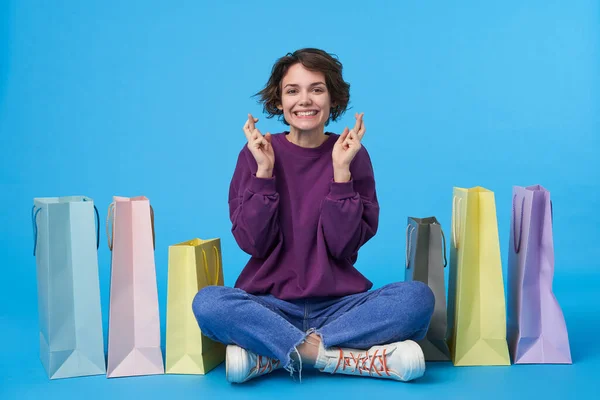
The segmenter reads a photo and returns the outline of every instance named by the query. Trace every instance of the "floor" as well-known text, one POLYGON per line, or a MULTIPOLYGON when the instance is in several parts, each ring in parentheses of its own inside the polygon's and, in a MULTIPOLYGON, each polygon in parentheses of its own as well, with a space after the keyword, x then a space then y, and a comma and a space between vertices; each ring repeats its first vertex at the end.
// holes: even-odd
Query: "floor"
POLYGON ((389 394, 400 400, 406 395, 413 399, 423 398, 466 399, 522 398, 533 399, 578 398, 595 398, 591 391, 600 389, 596 375, 600 370, 600 341, 594 339, 600 330, 600 303, 597 289, 600 285, 600 277, 584 277, 565 275, 556 280, 555 292, 562 305, 568 324, 573 360, 573 365, 514 365, 507 367, 455 367, 449 362, 428 363, 426 375, 418 381, 406 383, 377 379, 323 374, 313 370, 303 370, 302 382, 293 380, 286 371, 281 370, 241 385, 231 385, 225 379, 224 364, 204 376, 169 375, 109 379, 101 376, 48 381, 38 356, 37 341, 37 318, 35 314, 18 313, 10 307, 12 313, 1 317, 0 339, 3 346, 0 368, 0 399, 77 399, 83 395, 88 399, 130 399, 137 397, 145 399, 263 398, 278 394, 290 399, 299 399, 327 393, 337 399, 360 398, 389 394))

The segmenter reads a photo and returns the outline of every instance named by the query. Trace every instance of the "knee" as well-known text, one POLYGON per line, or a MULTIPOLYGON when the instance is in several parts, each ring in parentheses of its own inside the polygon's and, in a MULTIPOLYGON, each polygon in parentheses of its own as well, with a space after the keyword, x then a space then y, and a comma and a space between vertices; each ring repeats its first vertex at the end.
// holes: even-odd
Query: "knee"
POLYGON ((435 305, 435 297, 433 292, 430 287, 426 284, 422 282, 418 281, 407 282, 409 292, 415 306, 422 314, 423 318, 429 320, 433 313, 435 305))
POLYGON ((435 305, 435 297, 433 292, 427 284, 419 281, 409 281, 405 282, 400 282, 389 285, 391 292, 396 294, 398 298, 399 304, 404 304, 410 307, 411 312, 417 319, 429 321, 433 313, 435 305))
POLYGON ((228 288, 221 286, 207 286, 199 291, 195 296, 192 303, 192 309, 197 321, 200 325, 205 321, 209 321, 216 317, 222 316, 223 312, 222 308, 224 304, 223 298, 226 294, 228 288))

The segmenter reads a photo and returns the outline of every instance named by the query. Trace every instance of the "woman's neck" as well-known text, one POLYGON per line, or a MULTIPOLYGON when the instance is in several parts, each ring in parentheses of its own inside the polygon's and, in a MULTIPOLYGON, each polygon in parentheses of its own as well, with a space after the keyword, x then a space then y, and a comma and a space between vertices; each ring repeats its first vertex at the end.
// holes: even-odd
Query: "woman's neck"
POLYGON ((290 129, 290 133, 286 137, 289 141, 298 146, 306 148, 314 148, 318 147, 322 144, 327 140, 327 135, 324 134, 324 127, 320 127, 314 130, 309 130, 305 131, 299 130, 291 126, 290 129))

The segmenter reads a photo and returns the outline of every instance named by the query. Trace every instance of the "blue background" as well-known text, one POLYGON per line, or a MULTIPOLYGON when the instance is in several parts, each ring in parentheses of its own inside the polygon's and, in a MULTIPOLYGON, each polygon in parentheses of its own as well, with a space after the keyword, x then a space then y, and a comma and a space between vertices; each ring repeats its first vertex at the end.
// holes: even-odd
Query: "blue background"
MULTIPOLYGON (((600 302, 599 200, 600 100, 600 7, 598 1, 509 1, 497 2, 387 1, 310 3, 271 1, 162 1, 28 1, 4 0, 0 2, 0 258, 2 262, 0 327, 0 398, 75 398, 83 393, 89 398, 233 397, 263 397, 275 392, 293 399, 324 395, 344 398, 368 395, 470 397, 518 395, 550 398, 584 394, 595 386, 600 358, 598 341, 600 302), (223 366, 205 376, 159 376, 107 380, 103 376, 49 382, 38 358, 37 301, 30 212, 33 197, 76 195, 92 196, 104 216, 113 195, 149 197, 156 213, 156 267, 164 338, 168 245, 193 238, 221 237, 226 285, 233 285, 247 258, 231 236, 227 202, 228 187, 238 153, 246 141, 241 130, 248 111, 261 118, 258 125, 263 132, 285 130, 283 123, 266 119, 252 95, 262 88, 276 59, 301 47, 318 47, 338 55, 351 88, 351 111, 327 129, 338 133, 353 123, 353 112, 364 112, 368 131, 363 141, 372 156, 381 208, 379 233, 362 249, 357 267, 378 286, 403 279, 406 216, 437 216, 449 234, 453 187, 483 186, 495 192, 504 274, 506 270, 512 185, 542 184, 551 191, 554 203, 556 260, 555 292, 566 316, 574 361, 572 366, 453 367, 449 363, 429 364, 426 378, 412 384, 306 373, 302 385, 293 383, 283 371, 236 388, 226 383, 223 366)), ((107 323, 110 255, 103 232, 99 255, 104 327, 107 323)))

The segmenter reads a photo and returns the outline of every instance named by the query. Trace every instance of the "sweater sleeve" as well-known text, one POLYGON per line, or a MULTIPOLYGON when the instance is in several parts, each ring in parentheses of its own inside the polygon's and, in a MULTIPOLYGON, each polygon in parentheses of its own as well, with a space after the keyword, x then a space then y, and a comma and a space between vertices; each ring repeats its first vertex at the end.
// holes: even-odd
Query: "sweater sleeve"
POLYGON ((275 184, 275 177, 269 178, 256 178, 256 163, 250 154, 244 149, 240 152, 229 190, 229 209, 233 235, 241 249, 252 256, 259 258, 265 258, 278 240, 280 235, 280 229, 278 220, 279 198, 275 184))
POLYGON ((322 204, 321 213, 321 224, 328 249, 332 256, 338 259, 344 259, 356 256, 360 248, 377 233, 379 217, 379 206, 376 193, 374 175, 370 157, 363 146, 352 162, 350 170, 352 178, 349 182, 337 183, 332 180, 329 192, 322 204))

